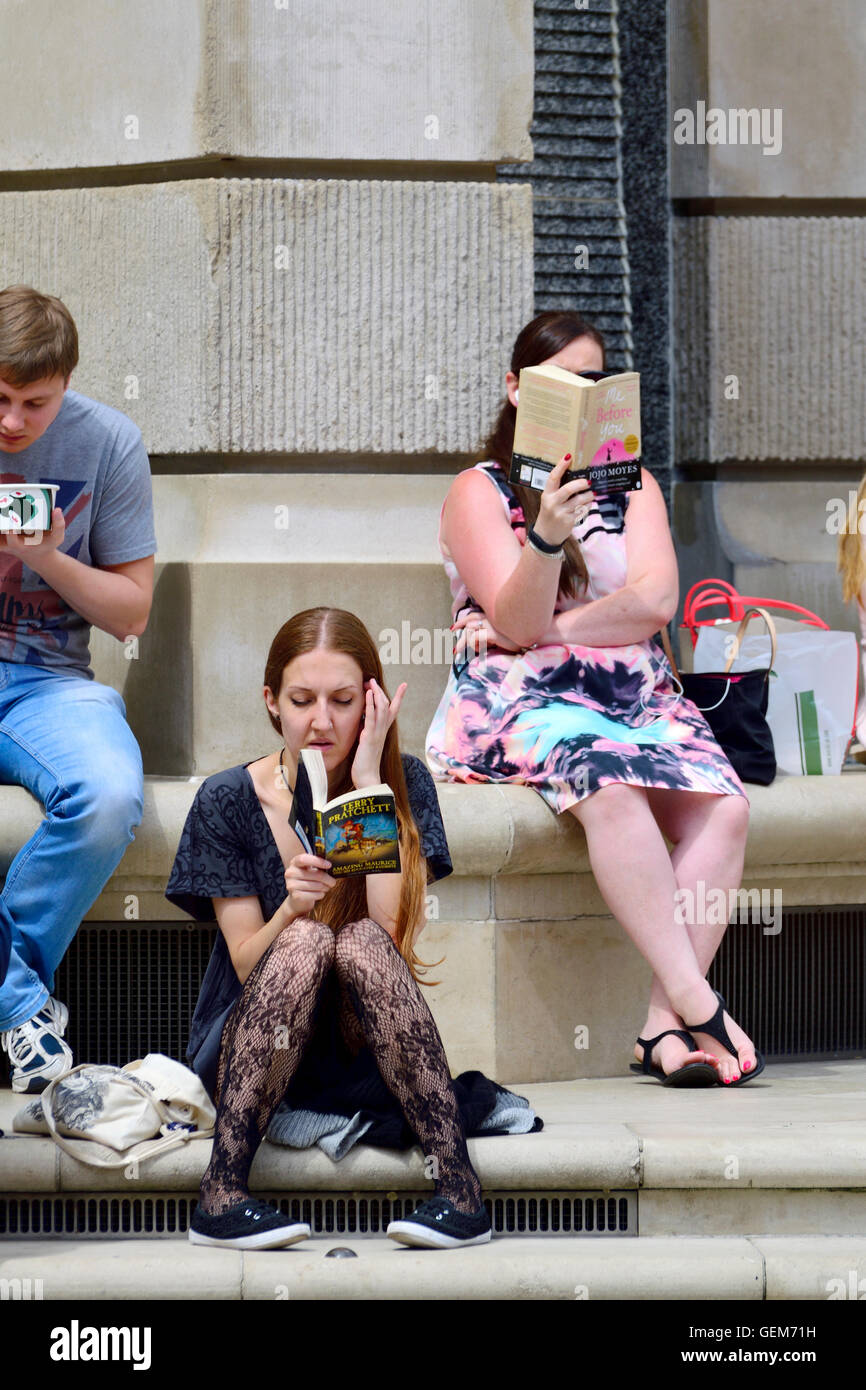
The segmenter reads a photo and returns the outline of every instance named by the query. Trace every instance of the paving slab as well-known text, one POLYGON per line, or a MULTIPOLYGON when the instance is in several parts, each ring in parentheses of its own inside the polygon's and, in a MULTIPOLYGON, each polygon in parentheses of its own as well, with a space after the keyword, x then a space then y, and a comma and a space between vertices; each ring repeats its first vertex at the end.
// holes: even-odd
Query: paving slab
POLYGON ((717 1132, 710 1134, 690 1123, 642 1123, 639 1129, 643 1160, 642 1185, 647 1188, 743 1187, 764 1186, 807 1189, 866 1185, 866 1121, 826 1120, 815 1122, 793 1117, 781 1123, 746 1124, 737 1116, 719 1115, 717 1132))
POLYGON ((688 1091, 666 1088, 651 1079, 634 1075, 584 1079, 552 1083, 502 1079, 502 1084, 526 1096, 548 1125, 563 1120, 590 1122, 599 1118, 615 1118, 639 1131, 642 1125, 686 1119, 690 1125, 710 1130, 717 1128, 721 1118, 760 1130, 768 1121, 778 1125, 792 1119, 833 1123, 866 1120, 866 1058, 808 1062, 770 1062, 760 1078, 742 1087, 688 1091))
POLYGON ((244 1253, 191 1246, 186 1240, 61 1242, 17 1242, 0 1246, 0 1278, 42 1280, 42 1299, 92 1300, 234 1298, 286 1301, 339 1300, 536 1300, 603 1301, 613 1299, 658 1299, 757 1300, 763 1296, 763 1264, 761 1255, 747 1239, 574 1240, 501 1238, 468 1250, 414 1251, 385 1239, 355 1241, 331 1237, 302 1243, 284 1251, 244 1253), (355 1251, 355 1259, 327 1259, 327 1251, 336 1245, 355 1251))
POLYGON ((50 1140, 11 1134, 11 1119, 3 1125, 4 1134, 0 1142, 0 1193, 11 1192, 53 1192, 59 1190, 59 1173, 60 1151, 50 1140))
POLYGON ((850 1301, 866 1301, 866 1235, 829 1237, 820 1242, 808 1238, 769 1236, 753 1238, 752 1243, 765 1261, 767 1299, 850 1301))
POLYGON ((242 1253, 194 1246, 185 1238, 160 1240, 54 1240, 5 1241, 0 1244, 0 1280, 30 1280, 41 1279, 41 1295, 44 1301, 89 1299, 103 1301, 138 1299, 168 1300, 191 1299, 237 1299, 241 1297, 242 1253))
MULTIPOLYGON (((639 1177, 639 1146, 636 1136, 623 1124, 559 1124, 536 1134, 482 1137, 468 1140, 469 1153, 486 1189, 564 1190, 636 1188, 639 1177)), ((0 1177, 5 1191, 123 1192, 146 1191, 195 1191, 209 1160, 213 1141, 203 1140, 135 1164, 131 1161, 118 1170, 93 1168, 54 1146, 48 1137, 9 1135, 0 1142, 0 1177)), ((297 1151, 266 1141, 256 1156, 251 1173, 251 1190, 315 1192, 369 1190, 426 1190, 425 1159, 418 1147, 406 1152, 359 1145, 337 1163, 318 1149, 297 1151)), ((82 1151, 88 1141, 71 1141, 82 1151)))

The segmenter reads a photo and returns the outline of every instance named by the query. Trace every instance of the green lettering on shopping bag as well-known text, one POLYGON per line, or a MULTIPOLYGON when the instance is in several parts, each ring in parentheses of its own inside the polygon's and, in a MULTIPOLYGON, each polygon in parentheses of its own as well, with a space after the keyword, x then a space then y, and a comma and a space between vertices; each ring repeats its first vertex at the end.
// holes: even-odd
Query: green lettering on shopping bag
POLYGON ((796 703, 801 764, 803 775, 822 775, 823 770, 822 766, 817 713, 814 691, 809 690, 796 693, 796 703))

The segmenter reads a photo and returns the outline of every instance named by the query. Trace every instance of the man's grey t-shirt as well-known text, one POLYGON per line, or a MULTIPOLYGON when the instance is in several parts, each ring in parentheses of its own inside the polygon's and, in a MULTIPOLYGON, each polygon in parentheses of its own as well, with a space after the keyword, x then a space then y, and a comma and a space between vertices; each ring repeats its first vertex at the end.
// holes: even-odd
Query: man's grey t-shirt
MULTIPOLYGON (((0 452, 0 485, 51 483, 59 485, 55 503, 65 513, 66 533, 59 550, 88 565, 109 566, 144 558, 156 552, 149 462, 138 427, 121 412, 67 389, 58 415, 42 436, 14 455, 0 452)), ((57 669, 93 679, 89 658, 90 624, 19 558, 0 548, 0 661, 18 662, 57 669)))

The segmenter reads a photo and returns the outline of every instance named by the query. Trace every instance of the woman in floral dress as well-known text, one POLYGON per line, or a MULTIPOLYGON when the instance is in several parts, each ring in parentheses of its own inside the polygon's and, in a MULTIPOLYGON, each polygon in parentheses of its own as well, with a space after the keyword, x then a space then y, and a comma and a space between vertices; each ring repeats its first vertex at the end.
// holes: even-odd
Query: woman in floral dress
POLYGON ((451 675, 427 736, 427 760, 435 776, 460 781, 505 781, 533 787, 556 812, 573 814, 583 825, 594 875, 610 909, 654 970, 644 1027, 634 1049, 640 1068, 673 1085, 742 1084, 763 1070, 763 1059, 705 979, 726 926, 683 921, 681 889, 737 887, 741 881, 749 808, 742 785, 697 708, 682 696, 654 634, 675 615, 678 598, 677 568, 664 499, 651 473, 642 467, 640 491, 594 497, 585 478, 562 484, 571 456, 562 458, 540 493, 508 483, 520 369, 545 362, 582 375, 604 372, 604 344, 599 332, 572 313, 546 312, 519 333, 506 379, 507 396, 484 450, 484 460, 457 476, 442 510, 440 544, 453 595, 453 620, 459 636, 451 675))

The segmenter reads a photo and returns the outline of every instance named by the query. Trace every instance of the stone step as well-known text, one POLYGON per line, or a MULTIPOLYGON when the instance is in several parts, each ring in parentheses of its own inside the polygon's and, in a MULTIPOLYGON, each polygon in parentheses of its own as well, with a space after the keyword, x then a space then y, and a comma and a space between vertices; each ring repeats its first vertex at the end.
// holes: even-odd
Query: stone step
MULTIPOLYGON (((52 1300, 183 1300, 187 1299, 258 1300, 574 1300, 820 1300, 862 1298, 866 1292, 866 1236, 814 1236, 692 1237, 659 1236, 610 1244, 593 1240, 500 1238, 471 1249, 434 1252, 411 1250, 388 1240, 315 1239, 282 1251, 246 1252, 192 1246, 186 1239, 76 1242, 59 1240, 13 1241, 0 1244, 0 1286, 4 1297, 52 1300), (355 1258, 326 1258, 335 1246, 353 1250, 355 1258)), ((100 1320, 82 1310, 75 1315, 100 1320)))
MULTIPOLYGON (((552 1196, 561 1203, 585 1195, 595 1202, 620 1195, 630 1213, 622 1228, 643 1238, 757 1235, 866 1235, 866 1061, 775 1065, 753 1084, 736 1090, 676 1091, 637 1076, 513 1086, 546 1122, 542 1133, 470 1139, 469 1148, 488 1199, 520 1202, 552 1196)), ((104 1171, 90 1168, 41 1137, 12 1134, 10 1124, 23 1098, 0 1092, 0 1188, 22 1211, 54 1198, 185 1200, 177 1229, 185 1229, 185 1216, 209 1157, 210 1141, 197 1141, 133 1168, 104 1171)), ((295 1151, 265 1142, 250 1174, 252 1191, 311 1201, 409 1201, 431 1189, 419 1148, 404 1152, 358 1145, 336 1164, 319 1150, 295 1151)), ((546 1225, 522 1209, 518 1224, 540 1233, 546 1225)), ((25 1216, 15 1229, 45 1229, 25 1216)), ((540 1234, 519 1237, 534 1242, 540 1234)))

